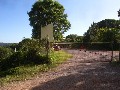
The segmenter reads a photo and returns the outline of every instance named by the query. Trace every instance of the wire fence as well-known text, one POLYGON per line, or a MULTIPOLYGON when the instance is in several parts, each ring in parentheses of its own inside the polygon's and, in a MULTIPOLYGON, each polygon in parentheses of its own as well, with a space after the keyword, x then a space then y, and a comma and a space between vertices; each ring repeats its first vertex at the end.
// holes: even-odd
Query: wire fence
POLYGON ((78 59, 83 57, 84 58, 88 58, 90 60, 95 62, 96 61, 120 61, 120 43, 106 42, 91 42, 89 43, 57 43, 61 48, 66 49, 73 50, 69 53, 75 54, 73 55, 77 55, 78 59))

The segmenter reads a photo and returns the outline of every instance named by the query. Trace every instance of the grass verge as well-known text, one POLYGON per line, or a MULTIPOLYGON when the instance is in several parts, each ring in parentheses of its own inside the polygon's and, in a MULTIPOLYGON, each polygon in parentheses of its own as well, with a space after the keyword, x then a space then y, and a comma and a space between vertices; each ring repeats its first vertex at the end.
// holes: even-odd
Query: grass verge
POLYGON ((12 68, 7 71, 2 72, 0 71, 1 76, 3 73, 3 75, 4 76, 0 77, 0 85, 2 86, 8 83, 16 81, 25 81, 23 80, 29 79, 37 75, 41 72, 45 72, 57 66, 66 60, 69 60, 67 59, 72 57, 72 55, 65 52, 61 50, 62 51, 55 51, 54 53, 54 51, 50 53, 49 57, 50 55, 50 58, 51 64, 47 64, 35 65, 21 66, 14 68, 12 68), (5 77, 4 75, 5 73, 5 77), (9 74, 6 74, 7 73, 9 74))

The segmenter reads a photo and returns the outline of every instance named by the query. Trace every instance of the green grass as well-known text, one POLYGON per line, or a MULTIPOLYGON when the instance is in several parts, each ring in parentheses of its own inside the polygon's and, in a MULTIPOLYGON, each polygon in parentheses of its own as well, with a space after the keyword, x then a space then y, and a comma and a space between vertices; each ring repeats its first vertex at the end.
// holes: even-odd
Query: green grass
POLYGON ((63 51, 54 51, 56 52, 51 52, 49 56, 50 56, 50 58, 51 64, 34 65, 22 66, 14 68, 9 69, 8 71, 0 72, 1 76, 3 73, 3 77, 0 77, 0 84, 3 85, 4 85, 11 82, 16 81, 22 81, 28 79, 29 79, 38 75, 39 74, 41 73, 39 72, 45 72, 53 68, 54 68, 66 60, 69 60, 67 59, 72 57, 72 55, 67 53, 63 51))

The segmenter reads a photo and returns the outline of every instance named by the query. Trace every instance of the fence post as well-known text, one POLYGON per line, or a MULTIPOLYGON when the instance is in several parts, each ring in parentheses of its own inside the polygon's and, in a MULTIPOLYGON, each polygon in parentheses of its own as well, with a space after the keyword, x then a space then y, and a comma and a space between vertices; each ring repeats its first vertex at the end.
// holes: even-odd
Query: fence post
POLYGON ((48 34, 47 36, 46 40, 47 38, 46 45, 46 52, 47 50, 46 56, 49 64, 50 62, 49 58, 50 48, 50 44, 48 34))
POLYGON ((120 41, 119 43, 119 62, 120 60, 120 41))
POLYGON ((111 61, 113 60, 113 41, 111 44, 112 48, 112 52, 111 61))

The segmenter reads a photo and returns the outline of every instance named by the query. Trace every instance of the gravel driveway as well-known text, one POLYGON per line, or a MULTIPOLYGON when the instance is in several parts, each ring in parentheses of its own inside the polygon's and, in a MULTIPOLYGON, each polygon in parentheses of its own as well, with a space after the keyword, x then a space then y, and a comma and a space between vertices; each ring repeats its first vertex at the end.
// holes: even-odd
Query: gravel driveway
POLYGON ((73 58, 70 59, 62 64, 56 68, 54 70, 43 73, 39 76, 30 80, 27 80, 23 82, 18 82, 11 84, 8 85, 4 87, 1 87, 0 90, 120 90, 120 67, 116 66, 113 66, 109 63, 110 59, 110 52, 104 53, 102 52, 104 51, 87 51, 71 50, 67 50, 68 52, 73 54, 73 58))

